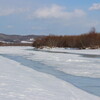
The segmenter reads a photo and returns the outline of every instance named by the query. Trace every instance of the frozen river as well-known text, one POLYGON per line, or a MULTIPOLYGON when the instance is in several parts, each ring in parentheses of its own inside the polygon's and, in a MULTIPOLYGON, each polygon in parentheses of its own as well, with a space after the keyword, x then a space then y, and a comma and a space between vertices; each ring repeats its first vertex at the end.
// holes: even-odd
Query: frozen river
POLYGON ((99 100, 100 98, 100 51, 98 50, 83 50, 85 51, 79 50, 64 50, 66 51, 58 50, 45 50, 39 51, 35 50, 31 47, 1 47, 0 50, 0 98, 3 100, 34 100, 63 100, 99 100))
MULTIPOLYGON (((51 66, 48 66, 44 64, 41 62, 37 61, 33 61, 25 58, 26 57, 18 56, 14 55, 2 54, 3 57, 6 57, 12 60, 16 61, 25 66, 27 66, 37 71, 45 73, 50 74, 60 79, 70 83, 79 88, 85 90, 85 91, 95 95, 100 96, 100 78, 93 78, 78 76, 72 75, 65 73, 62 71, 58 70, 51 66)), ((100 59, 99 56, 88 55, 80 54, 81 56, 85 57, 96 58, 100 59)))

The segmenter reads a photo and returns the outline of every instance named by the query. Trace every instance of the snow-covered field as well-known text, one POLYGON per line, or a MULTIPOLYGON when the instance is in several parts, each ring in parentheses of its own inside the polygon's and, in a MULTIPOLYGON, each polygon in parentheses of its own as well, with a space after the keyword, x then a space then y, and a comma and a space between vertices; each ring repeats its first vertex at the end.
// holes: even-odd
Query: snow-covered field
MULTIPOLYGON (((48 50, 50 51, 64 52, 62 53, 55 53, 36 51, 32 49, 34 48, 30 47, 0 47, 0 94, 0 100, 100 100, 100 97, 89 93, 80 89, 76 87, 70 83, 66 81, 62 80, 62 78, 57 77, 57 74, 50 74, 49 72, 49 68, 45 70, 48 70, 48 71, 39 71, 39 68, 41 69, 43 65, 41 64, 44 64, 44 66, 48 66, 55 70, 63 72, 67 75, 67 74, 71 74, 71 75, 88 77, 97 79, 96 78, 100 79, 100 59, 99 54, 100 56, 100 51, 98 50, 73 50, 57 49, 48 50), (20 60, 22 60, 20 57, 22 57, 26 59, 26 60, 23 59, 23 61, 25 61, 25 64, 20 60), (13 55, 12 59, 11 57, 10 59, 9 55, 13 55), (30 65, 28 60, 29 60, 34 63, 30 63, 30 65), (38 70, 35 69, 35 67, 39 67, 38 70), (65 52, 70 52, 68 53, 63 53, 65 52), (87 57, 86 55, 87 53, 88 55, 87 57), (18 56, 19 58, 19 60, 18 61, 18 56), (34 66, 33 67, 33 68, 30 67, 34 66)), ((50 69, 50 71, 54 71, 52 70, 50 69)), ((90 85, 91 86, 92 82, 90 85)))

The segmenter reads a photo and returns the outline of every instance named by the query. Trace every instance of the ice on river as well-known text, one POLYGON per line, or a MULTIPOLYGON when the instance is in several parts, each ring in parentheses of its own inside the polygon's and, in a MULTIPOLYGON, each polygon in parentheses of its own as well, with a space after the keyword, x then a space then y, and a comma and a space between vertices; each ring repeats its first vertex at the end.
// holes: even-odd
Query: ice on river
MULTIPOLYGON (((78 88, 77 88, 68 82, 66 82, 52 75, 34 70, 27 66, 25 66, 20 63, 2 56, 2 55, 0 57, 0 100, 100 100, 100 97, 90 94, 78 88)), ((81 76, 86 76, 91 77, 100 78, 100 74, 99 59, 95 58, 96 59, 93 58, 83 57, 80 55, 66 54, 52 53, 36 51, 32 51, 32 48, 30 47, 0 47, 0 54, 7 54, 14 55, 22 56, 26 58, 34 61, 38 61, 50 66, 55 67, 55 69, 71 74, 81 76)))

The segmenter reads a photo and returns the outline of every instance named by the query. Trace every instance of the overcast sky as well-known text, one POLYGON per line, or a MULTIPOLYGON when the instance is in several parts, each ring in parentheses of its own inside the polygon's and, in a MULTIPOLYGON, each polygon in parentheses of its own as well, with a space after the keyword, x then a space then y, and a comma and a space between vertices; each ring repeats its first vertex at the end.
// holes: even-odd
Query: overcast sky
POLYGON ((13 34, 19 34, 23 35, 30 34, 44 35, 51 34, 64 35, 68 35, 79 34, 87 32, 92 28, 90 27, 95 27, 98 33, 99 31, 100 33, 100 0, 0 0, 0 33, 13 34))

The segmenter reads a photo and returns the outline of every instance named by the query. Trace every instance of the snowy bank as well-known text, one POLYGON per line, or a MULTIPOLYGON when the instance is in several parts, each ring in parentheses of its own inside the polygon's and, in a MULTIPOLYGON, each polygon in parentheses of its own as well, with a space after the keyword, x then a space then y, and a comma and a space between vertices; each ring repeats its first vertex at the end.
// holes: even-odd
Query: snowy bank
POLYGON ((51 75, 39 72, 28 67, 29 66, 24 66, 17 62, 12 60, 6 59, 8 58, 2 57, 0 55, 0 99, 3 100, 100 100, 100 98, 96 96, 94 96, 83 91, 66 82, 55 77, 51 75))

